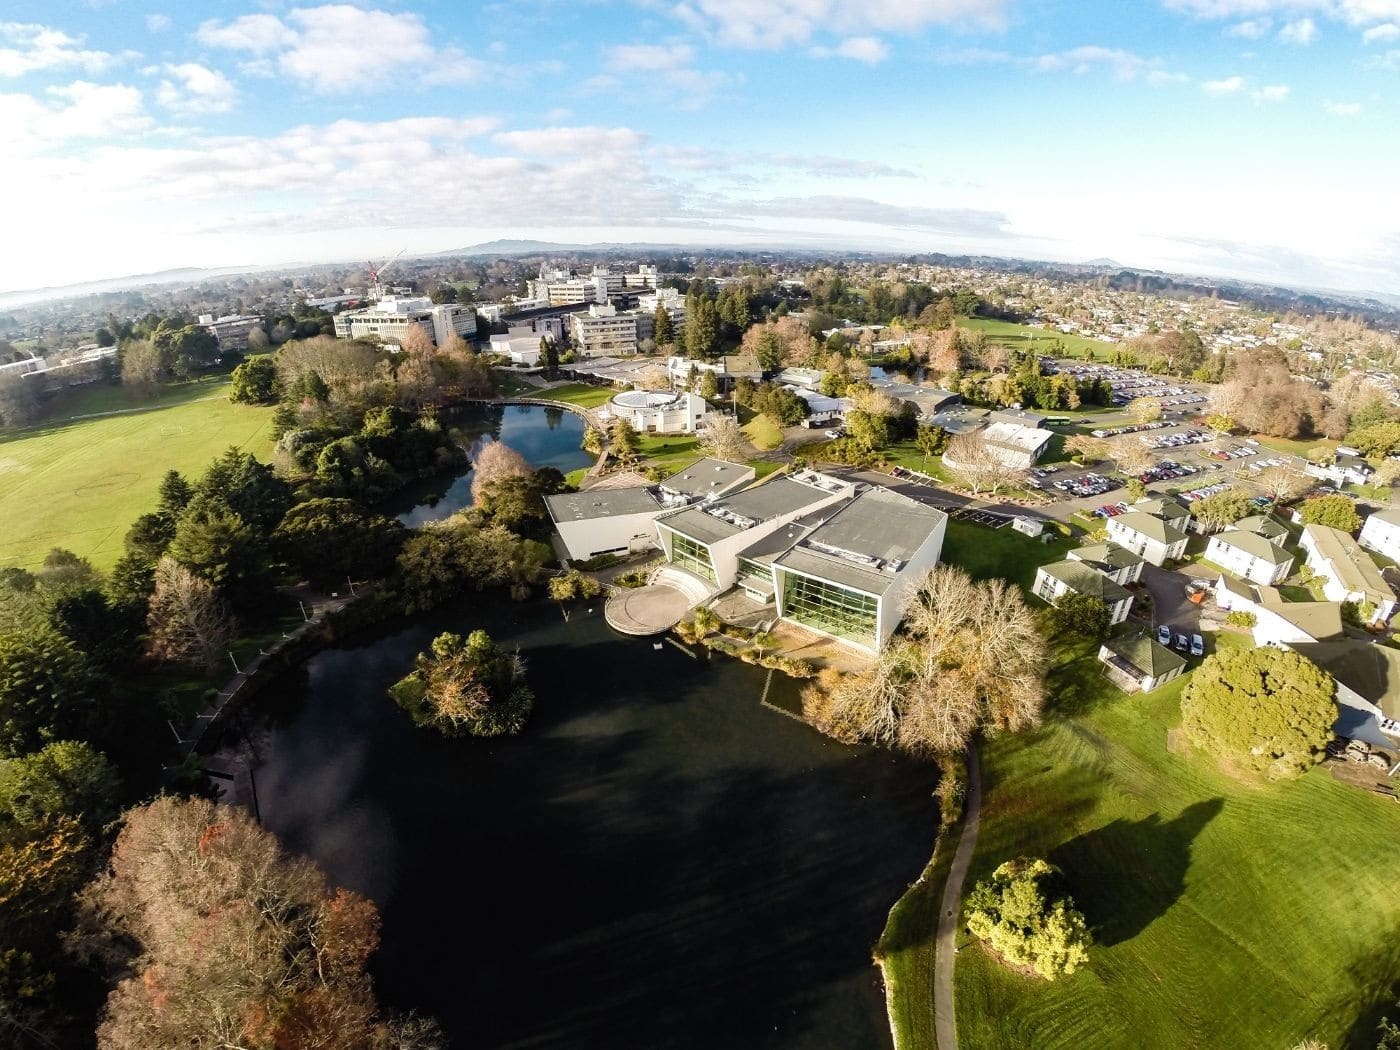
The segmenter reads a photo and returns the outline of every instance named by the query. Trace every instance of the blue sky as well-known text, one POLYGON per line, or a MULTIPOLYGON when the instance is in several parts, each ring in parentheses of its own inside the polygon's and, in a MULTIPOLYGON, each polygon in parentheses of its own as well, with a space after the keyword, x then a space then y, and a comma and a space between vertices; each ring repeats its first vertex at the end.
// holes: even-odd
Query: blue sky
POLYGON ((1335 288, 1400 291, 1400 0, 1144 0, 1140 3, 991 0, 633 0, 466 4, 441 2, 338 4, 9 0, 0 19, 0 185, 6 204, 0 291, 175 267, 319 261, 448 249, 498 237, 887 248, 1118 263, 1335 288))

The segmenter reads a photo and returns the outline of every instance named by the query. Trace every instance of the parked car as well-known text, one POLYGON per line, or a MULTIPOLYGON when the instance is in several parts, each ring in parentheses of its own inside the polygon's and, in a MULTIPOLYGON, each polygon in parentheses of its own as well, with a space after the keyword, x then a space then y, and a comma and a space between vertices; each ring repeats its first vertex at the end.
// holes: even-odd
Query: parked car
POLYGON ((1198 633, 1191 636, 1190 647, 1189 651, 1191 656, 1198 657, 1204 655, 1204 641, 1202 636, 1198 633))
POLYGON ((1158 643, 1164 646, 1170 646, 1172 638, 1172 631, 1169 625, 1160 625, 1157 630, 1157 639, 1158 643))
POLYGON ((824 436, 829 439, 839 439, 842 435, 842 431, 835 429, 829 429, 824 431, 824 436))
POLYGON ((1185 653, 1189 651, 1189 642, 1186 634, 1177 634, 1175 638, 1174 648, 1181 653, 1185 653))

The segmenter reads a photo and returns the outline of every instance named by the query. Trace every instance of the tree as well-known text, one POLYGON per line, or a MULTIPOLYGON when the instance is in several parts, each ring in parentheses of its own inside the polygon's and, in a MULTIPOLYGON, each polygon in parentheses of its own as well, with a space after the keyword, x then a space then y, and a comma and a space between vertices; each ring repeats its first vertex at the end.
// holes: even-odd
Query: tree
POLYGON ((1134 435, 1123 435, 1109 441, 1109 457, 1113 459, 1119 470, 1127 474, 1138 474, 1150 469, 1154 462, 1154 458, 1146 445, 1134 435))
POLYGON ((861 410, 852 410, 847 414, 845 425, 852 440, 858 445, 868 451, 875 451, 888 445, 890 441, 889 417, 861 410))
POLYGON ((375 579, 390 575, 407 536, 407 530, 395 520, 365 511, 351 499, 320 498, 309 500, 294 507, 285 515, 271 537, 274 551, 304 576, 314 586, 322 588, 337 586, 350 578, 375 579))
POLYGON ((975 494, 988 490, 994 494, 1002 487, 1025 485, 1027 470, 1013 466, 990 449, 985 442, 973 432, 954 436, 949 442, 943 456, 943 462, 956 478, 975 494))
POLYGON ((1126 486, 1126 490, 1128 497, 1130 503, 1135 503, 1145 498, 1147 494, 1147 486, 1138 478, 1132 477, 1127 480, 1126 486))
POLYGON ((1244 493, 1234 489, 1228 489, 1196 501, 1190 505, 1190 512, 1204 531, 1217 532, 1252 514, 1256 509, 1244 493))
POLYGON ((491 737, 521 732, 533 708, 534 695, 524 680, 525 669, 523 659, 498 647, 483 630, 475 630, 464 640, 460 635, 445 633, 434 639, 430 652, 418 654, 415 670, 391 688, 391 696, 410 713, 416 723, 438 729, 443 735, 491 737))
POLYGON ((658 303, 654 313, 654 330, 653 339, 657 346, 664 346, 675 342, 676 337, 673 323, 669 313, 663 304, 658 303))
POLYGON ((503 442, 495 441, 484 445, 472 465, 471 493, 474 502, 480 502, 487 487, 493 483, 507 477, 529 477, 534 471, 521 454, 503 442))
POLYGON ((138 396, 151 396, 167 373, 159 351, 149 340, 129 340, 121 346, 121 383, 138 396))
POLYGON ((0 829, 8 822, 26 829, 36 829, 48 818, 73 817, 96 831, 115 815, 114 803, 119 785, 117 774, 105 757, 86 743, 64 739, 47 744, 41 750, 15 758, 0 761, 0 829))
POLYGON ((1365 456, 1378 458, 1388 456, 1400 450, 1400 422, 1386 421, 1351 431, 1346 438, 1346 444, 1357 449, 1365 456))
POLYGON ((627 419, 618 416, 612 424, 610 449, 613 456, 625 465, 631 465, 638 459, 640 451, 640 437, 627 419))
POLYGON ((719 397, 720 393, 717 377, 713 370, 706 369, 701 376, 699 387, 699 395, 708 401, 714 401, 719 397))
POLYGON ((1361 526, 1361 520, 1353 500, 1340 493, 1312 497, 1302 503, 1300 510, 1303 523, 1329 526, 1348 533, 1355 533, 1361 526))
POLYGON ((1047 647, 1018 588, 1000 579, 975 581, 961 569, 940 564, 920 575, 904 606, 904 635, 887 644, 872 672, 845 677, 834 691, 820 727, 839 738, 893 744, 919 755, 959 752, 979 726, 1014 731, 1039 722, 1047 647))
POLYGON ((746 436, 737 420, 730 416, 720 415, 712 413, 707 418, 705 427, 699 434, 699 444, 708 456, 729 462, 743 462, 749 447, 746 436))
POLYGON ((171 557, 165 556, 157 563, 148 614, 149 648, 152 656, 165 661, 194 663, 212 670, 223 658, 236 630, 236 622, 212 585, 171 557))
POLYGON ((98 681, 83 654, 62 636, 48 629, 0 635, 0 755, 13 756, 35 751, 53 741, 84 738, 91 722, 98 681))
POLYGON ((1143 424, 1158 421, 1162 415, 1162 406, 1159 399, 1151 397, 1138 397, 1129 402, 1125 409, 1126 414, 1137 424, 1143 424))
POLYGON ((1231 416, 1216 412, 1205 417, 1205 423, 1208 428, 1219 437, 1229 434, 1236 426, 1235 421, 1231 416))
POLYGON ((1252 479, 1259 486, 1263 494, 1276 503, 1286 503, 1300 496, 1312 487, 1313 481, 1306 473, 1281 465, 1267 468, 1252 479))
POLYGON ((1019 858, 1001 864, 989 879, 979 882, 968 896, 966 916, 967 929, 984 942, 1001 958, 1012 965, 1028 967, 1047 980, 1074 973, 1088 958, 1088 949, 1092 941, 1085 919, 1072 900, 1058 885, 1061 871, 1043 859, 1019 858))
POLYGON ((552 337, 545 336, 541 338, 540 346, 541 354, 544 360, 547 371, 551 373, 557 372, 560 364, 559 350, 557 341, 552 337))
POLYGON ((246 611, 265 600, 271 588, 270 561, 267 541, 253 530, 239 514, 216 502, 198 500, 179 518, 174 536, 167 550, 168 556, 210 583, 236 606, 246 611))
POLYGON ((236 403, 265 405, 275 403, 280 395, 277 368, 269 357, 258 357, 244 362, 232 370, 229 400, 236 403))
POLYGON ((271 467, 258 461, 254 456, 231 446, 209 466, 194 491, 207 503, 218 503, 235 513, 242 521, 262 535, 267 535, 275 528, 292 504, 291 487, 274 473, 271 467))
POLYGON ((1331 676, 1294 651, 1267 646, 1251 649, 1223 649, 1208 657, 1192 677, 1182 697, 1183 728, 1196 745, 1274 779, 1298 775, 1322 760, 1336 716, 1335 687, 1331 676))
POLYGON ((1061 635, 1077 635, 1092 639, 1100 639, 1106 636, 1111 625, 1111 611, 1105 602, 1092 595, 1069 591, 1059 597, 1048 612, 1047 617, 1053 631, 1061 635))
POLYGON ((591 600, 601 596, 602 586, 596 579, 581 572, 575 568, 571 568, 549 579, 548 588, 551 599, 561 603, 576 600, 591 600))
POLYGON ((1088 434, 1074 434, 1065 439, 1065 450, 1086 465, 1105 460, 1109 458, 1110 446, 1107 438, 1098 438, 1088 434))
MULTIPOLYGON (((331 888, 311 861, 288 855, 248 812, 198 799, 164 797, 129 812, 112 853, 110 867, 82 893, 81 925, 72 943, 79 955, 116 962, 121 979, 110 994, 97 1035, 98 1050, 152 1050, 180 1045, 269 1050, 282 1047, 399 1047, 396 1021, 381 1015, 365 968, 378 943, 378 916, 373 904, 352 892, 331 888)), ((442 1047, 442 1042, 430 1040, 419 1047, 442 1047)))
POLYGON ((949 438, 946 430, 940 426, 930 424, 920 423, 917 427, 914 440, 916 446, 922 454, 925 465, 929 458, 943 452, 947 446, 949 438))

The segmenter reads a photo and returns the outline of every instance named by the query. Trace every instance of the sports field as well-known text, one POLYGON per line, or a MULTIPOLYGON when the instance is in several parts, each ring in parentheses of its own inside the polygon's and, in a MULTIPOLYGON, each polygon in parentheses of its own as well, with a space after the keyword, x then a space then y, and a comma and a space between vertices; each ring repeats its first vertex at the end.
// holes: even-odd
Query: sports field
POLYGON ((1290 1047, 1310 1036, 1340 1047, 1374 1047, 1377 1012, 1395 1001, 1400 959, 1393 937, 1400 918, 1393 859, 1400 812, 1394 801, 1341 784, 1321 768, 1281 786, 1229 776, 1210 758, 1179 745, 1171 731, 1179 722, 1180 680, 1148 696, 1123 697, 1107 686, 1087 652, 1052 675, 1052 693, 1061 707, 1037 732, 992 738, 983 747, 984 793, 982 827, 967 887, 1010 856, 1044 855, 1061 867, 1097 938, 1086 969, 1052 984, 1006 971, 964 935, 956 966, 957 1020, 961 1045, 982 1048, 1290 1047))
POLYGON ((64 547, 91 559, 99 568, 108 569, 122 553, 122 538, 135 517, 153 508, 161 476, 171 467, 196 478, 214 457, 233 444, 265 459, 271 453, 270 409, 231 404, 227 399, 228 378, 217 377, 171 388, 149 402, 134 405, 114 386, 85 390, 62 405, 61 415, 24 431, 0 433, 0 566, 36 567, 51 548, 64 547), (91 413, 109 413, 85 419, 71 418, 91 413))
POLYGON ((982 331, 990 341, 1014 349, 1033 349, 1043 353, 1050 353, 1054 341, 1058 340, 1062 348, 1056 353, 1069 357, 1084 357, 1091 349, 1096 359, 1104 362, 1112 352, 1123 349, 1120 345, 1011 322, 981 318, 958 318, 958 327, 982 331))

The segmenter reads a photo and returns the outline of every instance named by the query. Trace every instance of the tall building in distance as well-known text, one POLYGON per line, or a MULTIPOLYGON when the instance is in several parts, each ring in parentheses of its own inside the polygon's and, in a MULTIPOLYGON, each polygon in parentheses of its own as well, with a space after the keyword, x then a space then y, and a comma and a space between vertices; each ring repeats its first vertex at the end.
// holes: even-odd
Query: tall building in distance
POLYGON ((435 345, 442 346, 455 334, 469 340, 476 335, 476 312, 471 305, 455 304, 433 304, 428 297, 388 295, 369 307, 337 314, 334 319, 336 337, 342 338, 376 337, 386 344, 399 345, 410 328, 421 327, 432 339, 435 345))

